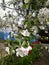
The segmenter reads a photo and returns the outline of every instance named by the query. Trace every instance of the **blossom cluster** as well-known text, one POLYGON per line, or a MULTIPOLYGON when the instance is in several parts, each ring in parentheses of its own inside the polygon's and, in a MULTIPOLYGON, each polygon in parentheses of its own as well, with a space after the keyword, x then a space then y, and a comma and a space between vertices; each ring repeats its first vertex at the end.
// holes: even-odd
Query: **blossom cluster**
POLYGON ((43 24, 49 17, 49 9, 45 7, 46 8, 41 8, 39 11, 38 16, 39 22, 43 24))
MULTIPOLYGON (((30 50, 31 52, 32 48, 29 44, 29 46, 25 48, 23 46, 16 48, 16 56, 19 57, 20 56, 21 57, 28 56, 30 50)), ((10 54, 10 48, 8 47, 6 47, 5 50, 8 54, 10 54)), ((14 50, 11 51, 13 55, 14 53, 15 55, 15 50, 14 50)))

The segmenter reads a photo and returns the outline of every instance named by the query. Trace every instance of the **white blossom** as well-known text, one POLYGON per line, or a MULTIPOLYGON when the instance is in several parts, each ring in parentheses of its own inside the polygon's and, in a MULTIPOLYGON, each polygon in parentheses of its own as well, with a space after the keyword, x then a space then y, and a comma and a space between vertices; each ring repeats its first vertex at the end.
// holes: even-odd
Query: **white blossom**
POLYGON ((20 33, 24 36, 30 36, 30 34, 27 29, 25 30, 24 30, 20 33))
POLYGON ((41 8, 39 11, 39 13, 37 17, 38 17, 40 23, 43 22, 45 22, 48 17, 49 19, 49 9, 45 7, 46 8, 41 8))
POLYGON ((14 36, 14 32, 12 30, 11 33, 11 37, 14 36))
POLYGON ((38 30, 37 26, 34 26, 30 29, 32 30, 34 35, 36 35, 38 31, 38 30))
POLYGON ((12 50, 12 53, 15 54, 15 50, 12 50))
POLYGON ((22 1, 21 3, 20 1, 19 6, 22 7, 23 5, 22 1))
POLYGON ((32 16, 35 17, 36 15, 36 13, 33 13, 32 16))
POLYGON ((22 26, 23 22, 21 21, 19 21, 18 24, 18 26, 22 26))
POLYGON ((0 3, 2 3, 2 0, 0 0, 0 3))
POLYGON ((23 24, 24 17, 19 17, 18 26, 22 26, 23 24))
POLYGON ((16 49, 16 56, 24 57, 24 56, 28 55, 29 50, 32 50, 32 47, 28 46, 27 48, 21 47, 16 49))
POLYGON ((44 30, 45 28, 45 26, 39 26, 39 28, 44 30))
POLYGON ((2 19, 5 14, 7 12, 5 11, 1 8, 0 9, 0 16, 2 19))
POLYGON ((26 55, 27 55, 27 50, 26 52, 25 48, 21 47, 22 48, 17 48, 16 51, 16 56, 18 56, 22 57, 26 55))
POLYGON ((10 54, 9 49, 9 47, 6 47, 5 50, 8 54, 10 54))
POLYGON ((25 3, 28 3, 30 1, 28 0, 24 0, 25 3))
POLYGON ((25 49, 27 49, 27 51, 32 50, 32 48, 33 47, 29 46, 25 49))
POLYGON ((46 51, 48 48, 46 45, 45 47, 46 51))
MULTIPOLYGON (((10 55, 10 48, 9 47, 5 47, 5 51, 10 55)), ((15 52, 15 50, 13 49, 11 51, 13 55, 15 52)))
POLYGON ((5 2, 9 2, 11 0, 5 0, 5 2))
POLYGON ((49 25, 49 22, 47 22, 47 25, 49 25))
POLYGON ((17 0, 12 1, 14 0, 10 0, 10 2, 15 3, 16 1, 17 0))
POLYGON ((13 30, 17 32, 18 32, 19 28, 18 30, 18 27, 14 26, 16 27, 13 27, 13 30))

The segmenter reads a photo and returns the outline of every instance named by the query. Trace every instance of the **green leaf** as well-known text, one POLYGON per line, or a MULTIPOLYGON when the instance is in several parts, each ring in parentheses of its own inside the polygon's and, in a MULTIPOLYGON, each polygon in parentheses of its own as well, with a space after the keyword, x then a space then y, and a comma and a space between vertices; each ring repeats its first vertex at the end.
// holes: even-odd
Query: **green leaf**
POLYGON ((25 41, 23 41, 22 45, 25 49, 26 48, 28 47, 28 43, 25 41))
POLYGON ((6 41, 9 43, 12 41, 9 39, 6 41))
POLYGON ((16 37, 16 41, 17 43, 21 43, 21 39, 17 38, 16 37))
POLYGON ((38 24, 39 22, 40 21, 36 18, 33 19, 34 24, 38 24))
POLYGON ((47 18, 48 23, 49 22, 49 18, 47 18))
POLYGON ((26 9, 26 4, 23 4, 22 9, 26 9))
POLYGON ((30 36, 29 37, 25 36, 24 38, 27 42, 28 40, 29 42, 30 36))

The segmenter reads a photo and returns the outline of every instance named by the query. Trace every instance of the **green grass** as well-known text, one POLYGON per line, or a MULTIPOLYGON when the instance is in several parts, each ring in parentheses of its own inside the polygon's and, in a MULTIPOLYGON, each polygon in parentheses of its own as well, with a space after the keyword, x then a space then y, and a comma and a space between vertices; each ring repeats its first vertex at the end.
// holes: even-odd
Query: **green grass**
POLYGON ((0 43, 3 43, 7 41, 5 40, 1 40, 0 38, 0 43))
POLYGON ((0 65, 33 65, 33 63, 32 58, 28 56, 27 58, 27 56, 22 58, 18 57, 17 58, 14 54, 13 56, 7 56, 1 59, 0 61, 0 65))

